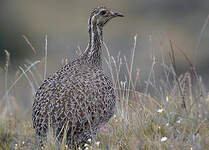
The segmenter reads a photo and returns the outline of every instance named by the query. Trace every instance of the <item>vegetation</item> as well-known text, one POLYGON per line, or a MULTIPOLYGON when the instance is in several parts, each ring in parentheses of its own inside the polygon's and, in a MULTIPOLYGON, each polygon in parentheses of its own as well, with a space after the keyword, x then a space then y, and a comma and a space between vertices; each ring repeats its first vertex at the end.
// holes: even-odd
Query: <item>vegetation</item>
MULTIPOLYGON (((116 113, 112 119, 102 128, 94 142, 90 141, 86 145, 86 149, 101 150, 105 149, 114 150, 181 150, 202 150, 209 148, 209 94, 206 90, 202 82, 201 78, 196 71, 189 58, 170 40, 171 49, 169 51, 169 55, 170 63, 166 64, 164 59, 157 61, 154 55, 152 66, 144 87, 140 78, 140 70, 133 71, 134 57, 137 38, 135 37, 134 47, 130 58, 118 56, 114 57, 110 55, 107 47, 105 46, 108 56, 105 60, 110 70, 118 97, 116 113), (176 49, 184 56, 190 67, 190 71, 177 76, 177 69, 175 57, 176 49), (162 76, 159 80, 155 75, 155 67, 156 65, 162 69, 162 76), (122 81, 118 78, 124 73, 125 81, 122 81), (121 72, 122 67, 126 68, 126 73, 121 72)), ((10 90, 14 87, 17 82, 21 82, 21 77, 26 77, 32 89, 33 94, 36 86, 39 82, 33 71, 37 72, 41 71, 33 67, 41 61, 37 61, 24 68, 19 67, 22 72, 10 86, 7 86, 7 77, 5 80, 6 91, 4 96, 0 98, 0 149, 6 150, 13 149, 19 150, 38 149, 37 143, 31 119, 31 110, 26 110, 22 108, 17 111, 13 110, 15 104, 9 102, 11 98, 10 90), (20 111, 24 112, 20 116, 20 111)), ((43 149, 52 150, 57 148, 52 136, 49 132, 48 141, 43 149)), ((47 65, 45 61, 42 69, 45 77, 47 65)), ((69 149, 66 145, 62 144, 60 150, 69 149)), ((9 65, 7 64, 5 70, 6 77, 9 65)), ((47 53, 47 36, 45 51, 47 53)), ((9 62, 9 55, 7 52, 7 62, 9 62)), ((31 43, 27 40, 28 44, 32 47, 31 43)), ((45 60, 47 60, 47 55, 45 55, 45 60)))

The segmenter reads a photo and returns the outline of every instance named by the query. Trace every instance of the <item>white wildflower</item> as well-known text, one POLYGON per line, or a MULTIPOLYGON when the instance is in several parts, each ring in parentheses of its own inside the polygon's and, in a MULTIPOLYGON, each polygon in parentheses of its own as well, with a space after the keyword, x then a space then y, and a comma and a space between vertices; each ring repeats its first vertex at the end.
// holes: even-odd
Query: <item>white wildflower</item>
POLYGON ((90 143, 93 141, 90 139, 87 140, 89 144, 90 143))
POLYGON ((14 147, 15 150, 18 149, 18 144, 15 144, 15 149, 14 147))
POLYGON ((181 124, 179 123, 181 123, 181 119, 180 119, 176 121, 178 122, 177 123, 181 124))
POLYGON ((162 113, 163 111, 163 109, 158 109, 157 111, 158 113, 162 113))
POLYGON ((169 100, 168 96, 166 96, 166 100, 168 103, 169 100))
POLYGON ((167 141, 167 137, 162 137, 161 140, 161 142, 163 142, 167 141))
POLYGON ((95 144, 97 145, 95 146, 99 146, 100 142, 101 141, 97 141, 95 144))

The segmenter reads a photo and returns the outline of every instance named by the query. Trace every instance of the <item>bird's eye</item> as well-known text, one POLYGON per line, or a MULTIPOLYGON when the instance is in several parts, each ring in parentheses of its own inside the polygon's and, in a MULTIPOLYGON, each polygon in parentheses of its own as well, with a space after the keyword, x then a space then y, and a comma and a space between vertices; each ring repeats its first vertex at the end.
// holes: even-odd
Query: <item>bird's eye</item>
POLYGON ((101 15, 105 15, 106 14, 106 10, 102 10, 100 13, 101 15))

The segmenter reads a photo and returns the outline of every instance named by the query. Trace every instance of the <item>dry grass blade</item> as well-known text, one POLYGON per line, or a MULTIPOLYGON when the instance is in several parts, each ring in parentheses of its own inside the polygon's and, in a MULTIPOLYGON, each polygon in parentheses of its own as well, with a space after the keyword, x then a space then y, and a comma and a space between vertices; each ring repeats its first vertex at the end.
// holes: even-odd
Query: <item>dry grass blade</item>
POLYGON ((36 50, 35 49, 29 40, 25 35, 22 35, 22 36, 27 43, 30 47, 34 53, 35 54, 36 54, 36 50))
POLYGON ((182 53, 190 67, 192 72, 194 76, 196 81, 197 81, 197 77, 198 77, 195 66, 193 64, 191 60, 185 53, 181 48, 179 48, 175 42, 172 43, 176 45, 175 46, 177 49, 178 50, 182 53))
POLYGON ((195 55, 196 59, 195 64, 196 65, 197 61, 198 57, 197 59, 198 55, 197 57, 198 51, 202 37, 205 30, 208 24, 209 20, 209 15, 208 15, 203 25, 199 36, 197 42, 195 49, 195 55))
MULTIPOLYGON (((137 33, 134 37, 134 45, 132 53, 131 60, 130 68, 129 71, 127 66, 127 69, 129 76, 128 88, 131 89, 130 85, 131 87, 131 81, 133 86, 132 77, 133 65, 135 52, 136 48, 137 37, 137 33)), ((129 91, 128 93, 128 99, 129 97, 129 91)), ((133 87, 134 89, 134 86, 133 87)))
POLYGON ((44 79, 46 79, 47 71, 47 57, 48 53, 47 55, 48 51, 48 37, 46 34, 45 39, 45 57, 44 62, 45 60, 44 67, 45 65, 44 70, 44 79))
POLYGON ((5 51, 6 60, 5 69, 5 98, 8 105, 10 111, 10 105, 9 97, 8 93, 9 95, 8 90, 8 71, 10 59, 10 54, 7 50, 3 50, 5 51))
POLYGON ((170 39, 170 46, 171 50, 170 48, 171 52, 170 50, 169 55, 171 62, 175 75, 175 79, 178 85, 179 90, 182 98, 183 104, 182 105, 185 110, 186 110, 186 106, 185 97, 183 90, 182 90, 180 82, 177 76, 177 69, 176 64, 175 55, 172 42, 170 39))

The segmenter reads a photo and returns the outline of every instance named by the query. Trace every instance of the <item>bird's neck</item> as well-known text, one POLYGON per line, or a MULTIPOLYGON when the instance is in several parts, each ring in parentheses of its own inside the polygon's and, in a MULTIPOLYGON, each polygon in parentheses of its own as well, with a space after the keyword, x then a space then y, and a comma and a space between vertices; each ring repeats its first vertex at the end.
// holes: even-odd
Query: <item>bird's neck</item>
POLYGON ((88 45, 86 51, 81 55, 86 59, 88 64, 94 66, 101 68, 102 66, 102 57, 101 59, 102 51, 102 47, 101 49, 103 41, 102 27, 98 26, 96 23, 90 22, 92 20, 89 20, 89 37, 90 37, 88 45))

